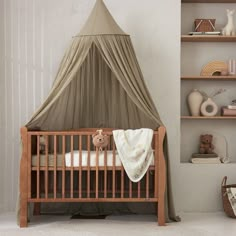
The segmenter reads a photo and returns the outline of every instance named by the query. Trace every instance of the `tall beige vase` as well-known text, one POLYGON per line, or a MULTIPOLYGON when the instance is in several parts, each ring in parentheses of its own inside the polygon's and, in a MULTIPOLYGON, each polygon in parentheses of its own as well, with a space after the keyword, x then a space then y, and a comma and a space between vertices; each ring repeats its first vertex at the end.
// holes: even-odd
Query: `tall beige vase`
POLYGON ((191 116, 200 116, 200 111, 201 105, 203 101, 203 97, 202 93, 198 90, 197 89, 193 89, 189 94, 187 98, 187 102, 188 102, 189 109, 191 116))

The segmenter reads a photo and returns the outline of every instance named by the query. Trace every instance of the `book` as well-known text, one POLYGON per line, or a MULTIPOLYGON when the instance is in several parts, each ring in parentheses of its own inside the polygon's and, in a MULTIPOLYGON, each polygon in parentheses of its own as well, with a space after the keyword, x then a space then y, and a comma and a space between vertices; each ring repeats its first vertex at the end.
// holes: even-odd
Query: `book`
POLYGON ((196 153, 193 153, 192 156, 192 158, 214 158, 219 156, 215 153, 207 154, 196 153))
POLYGON ((236 109, 236 105, 228 105, 227 108, 230 109, 236 109))
POLYGON ((204 35, 202 36, 207 35, 219 35, 222 33, 219 31, 205 32, 200 32, 195 31, 187 33, 190 35, 204 35))
POLYGON ((221 162, 220 157, 212 157, 210 158, 191 158, 191 163, 196 164, 221 164, 221 162))
POLYGON ((224 107, 221 108, 221 112, 222 116, 236 116, 236 109, 230 109, 224 106, 224 107))

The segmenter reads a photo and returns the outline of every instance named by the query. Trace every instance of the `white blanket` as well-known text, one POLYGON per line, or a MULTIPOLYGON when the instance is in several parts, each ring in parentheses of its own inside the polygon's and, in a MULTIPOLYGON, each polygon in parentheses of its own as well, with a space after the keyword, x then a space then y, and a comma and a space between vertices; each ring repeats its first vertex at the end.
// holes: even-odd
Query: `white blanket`
POLYGON ((113 131, 114 140, 116 145, 118 154, 120 158, 126 172, 131 181, 136 182, 140 181, 145 174, 150 165, 153 158, 153 152, 151 146, 153 135, 153 130, 149 129, 137 129, 135 130, 117 130, 113 131))

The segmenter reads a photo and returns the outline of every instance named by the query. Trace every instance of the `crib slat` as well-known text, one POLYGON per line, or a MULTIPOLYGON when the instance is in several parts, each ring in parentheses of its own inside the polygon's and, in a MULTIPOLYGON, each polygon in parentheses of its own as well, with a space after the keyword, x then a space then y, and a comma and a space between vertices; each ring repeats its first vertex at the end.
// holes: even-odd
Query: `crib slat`
POLYGON ((65 198, 65 135, 63 135, 62 138, 62 160, 63 158, 62 163, 62 198, 65 198))
POLYGON ((115 180, 115 157, 116 159, 115 150, 116 152, 115 147, 115 143, 113 138, 112 144, 113 152, 113 159, 112 163, 113 161, 112 167, 113 165, 112 174, 112 197, 115 198, 115 189, 116 185, 115 180))
POLYGON ((40 151, 39 153, 40 149, 40 137, 41 136, 37 135, 37 199, 41 198, 40 197, 40 151))
POLYGON ((158 155, 157 155, 158 153, 158 147, 159 139, 159 135, 156 134, 154 135, 155 143, 154 155, 155 159, 154 158, 155 168, 155 174, 154 187, 155 185, 154 195, 155 197, 159 197, 159 191, 158 193, 159 185, 158 187, 159 181, 159 174, 161 173, 158 173, 159 165, 160 164, 159 161, 160 156, 158 155), (156 158, 157 156, 158 156, 158 158, 156 158))
POLYGON ((149 168, 146 173, 146 197, 148 200, 149 196, 149 168))
POLYGON ((141 179, 138 183, 138 198, 140 198, 140 185, 141 179))
POLYGON ((28 171, 27 175, 28 173, 28 187, 27 185, 28 192, 27 194, 29 199, 30 198, 32 197, 31 190, 31 178, 30 175, 31 177, 32 162, 31 164, 32 160, 32 156, 31 152, 32 153, 31 151, 32 137, 34 137, 28 134, 27 141, 28 139, 28 145, 27 149, 28 147, 27 154, 28 165, 27 167, 28 171))
POLYGON ((110 150, 111 150, 111 137, 113 136, 109 135, 108 136, 108 144, 107 149, 110 150))
POLYGON ((71 166, 70 170, 71 168, 71 173, 70 178, 71 176, 70 181, 70 197, 73 198, 73 178, 74 174, 73 170, 74 162, 74 150, 73 152, 74 145, 74 141, 73 137, 75 136, 71 135, 71 148, 70 146, 71 152, 71 166))
POLYGON ((48 142, 48 135, 46 135, 45 137, 44 135, 45 141, 45 149, 46 161, 45 176, 45 197, 47 200, 48 196, 48 145, 49 147, 48 142))
POLYGON ((121 198, 124 198, 124 179, 125 177, 124 172, 124 168, 122 164, 121 171, 121 198))
POLYGON ((87 150, 88 154, 87 163, 87 169, 88 167, 87 172, 87 198, 90 198, 90 135, 87 135, 87 150))
POLYGON ((53 191, 54 199, 56 198, 57 188, 57 169, 56 171, 57 165, 57 137, 58 136, 54 135, 54 175, 53 180, 54 178, 53 191))
POLYGON ((82 198, 82 135, 79 135, 79 198, 82 198))
POLYGON ((104 198, 107 198, 107 148, 105 148, 104 157, 104 198))
POLYGON ((129 198, 132 198, 132 182, 133 181, 129 180, 129 198))
POLYGON ((95 178, 95 195, 97 200, 98 196, 98 187, 99 183, 98 178, 99 180, 99 175, 98 171, 99 171, 98 165, 99 165, 98 161, 99 155, 99 150, 100 152, 99 148, 96 148, 96 163, 95 178))

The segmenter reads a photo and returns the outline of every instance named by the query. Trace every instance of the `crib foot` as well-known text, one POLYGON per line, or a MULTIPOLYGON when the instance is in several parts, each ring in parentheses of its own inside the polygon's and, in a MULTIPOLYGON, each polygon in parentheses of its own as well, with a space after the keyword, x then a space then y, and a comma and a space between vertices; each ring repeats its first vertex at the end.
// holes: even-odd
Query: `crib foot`
POLYGON ((19 223, 20 227, 27 227, 28 225, 28 218, 27 220, 28 214, 27 203, 25 204, 21 204, 20 209, 20 214, 19 218, 20 216, 19 223))
POLYGON ((161 226, 165 226, 166 225, 165 222, 165 215, 164 202, 163 204, 159 204, 158 209, 158 215, 157 213, 158 221, 158 225, 161 226))

